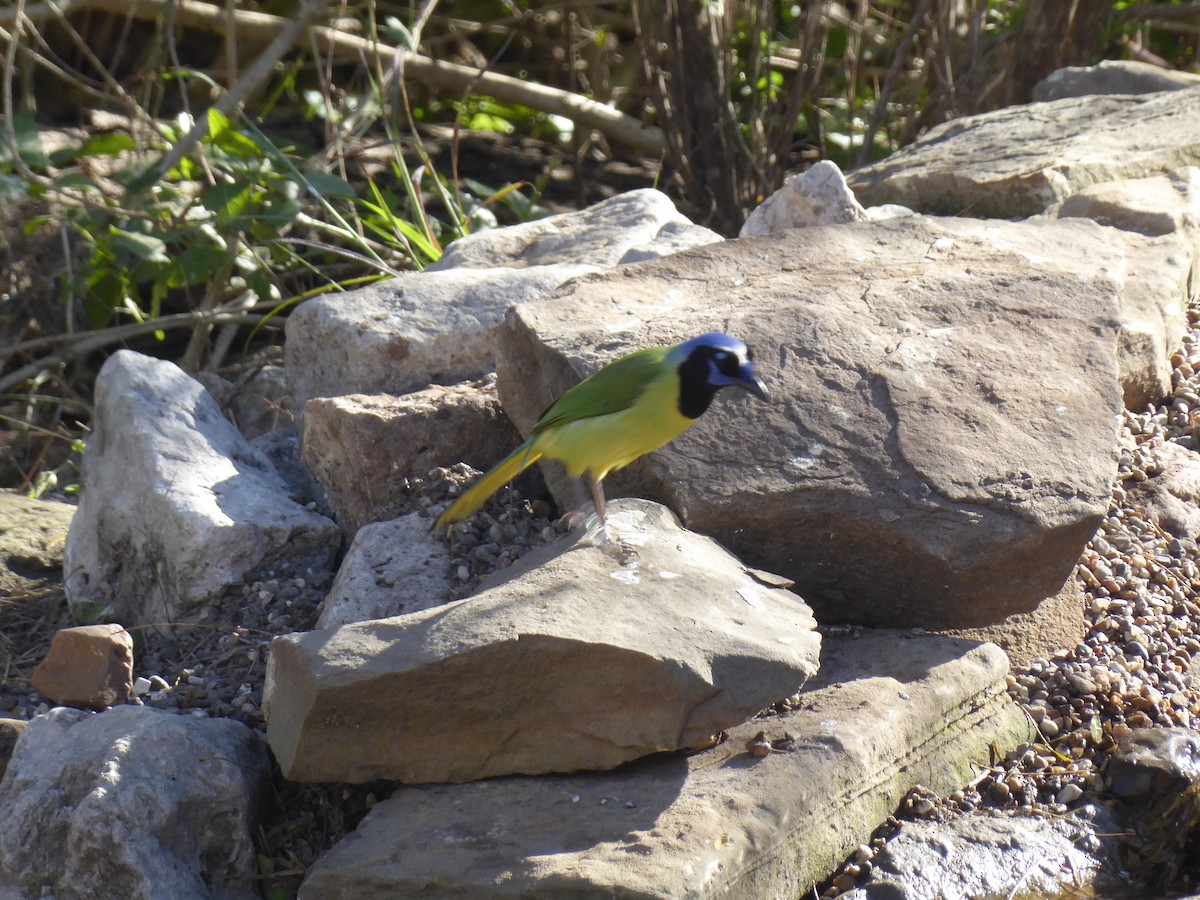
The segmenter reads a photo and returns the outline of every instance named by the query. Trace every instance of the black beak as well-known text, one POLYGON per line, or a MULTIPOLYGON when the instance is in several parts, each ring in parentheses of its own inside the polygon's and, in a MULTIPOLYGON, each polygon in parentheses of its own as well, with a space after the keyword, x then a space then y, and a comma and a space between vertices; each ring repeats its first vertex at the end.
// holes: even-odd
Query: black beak
POLYGON ((771 397, 764 384, 751 364, 747 362, 740 367, 737 378, 734 383, 764 401, 769 402, 771 397))

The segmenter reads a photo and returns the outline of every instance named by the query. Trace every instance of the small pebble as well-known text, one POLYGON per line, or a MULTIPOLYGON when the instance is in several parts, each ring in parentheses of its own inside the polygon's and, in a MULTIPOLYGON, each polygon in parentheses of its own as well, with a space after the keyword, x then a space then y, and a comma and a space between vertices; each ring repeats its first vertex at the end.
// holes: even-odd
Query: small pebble
POLYGON ((1079 785, 1072 783, 1068 783, 1061 788, 1056 796, 1056 802, 1064 805, 1068 805, 1080 799, 1083 794, 1083 790, 1079 785))

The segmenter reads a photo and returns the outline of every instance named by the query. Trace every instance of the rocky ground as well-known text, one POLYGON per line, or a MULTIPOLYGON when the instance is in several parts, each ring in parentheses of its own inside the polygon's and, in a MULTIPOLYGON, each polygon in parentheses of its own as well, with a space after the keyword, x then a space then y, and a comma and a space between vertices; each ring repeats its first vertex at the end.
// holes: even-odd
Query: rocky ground
MULTIPOLYGON (((821 891, 831 897, 851 889, 870 873, 875 858, 909 818, 942 821, 985 807, 1016 816, 1058 817, 1086 803, 1107 803, 1105 764, 1119 739, 1139 729, 1169 726, 1197 727, 1200 693, 1189 669, 1200 644, 1200 551, 1193 540, 1172 536, 1147 511, 1143 484, 1162 469, 1167 445, 1200 450, 1194 427, 1200 408, 1200 310, 1192 309, 1189 332, 1174 360, 1173 396, 1160 407, 1124 415, 1119 474, 1106 520, 1081 557, 1076 573, 1086 597, 1089 631, 1081 644, 1011 672, 1010 692, 1038 726, 1041 740, 1001 758, 948 798, 915 790, 869 843, 859 848, 821 891)), ((263 572, 209 611, 207 619, 195 625, 157 624, 136 629, 135 702, 199 717, 230 717, 265 731, 261 710, 267 646, 275 635, 312 628, 329 585, 328 575, 282 568, 263 572)), ((372 804, 392 790, 387 782, 359 786, 295 784, 276 776, 272 806, 259 837, 264 871, 291 889, 316 857, 354 827, 372 804)), ((497 494, 478 517, 454 536, 447 575, 455 598, 469 595, 487 573, 503 568, 564 529, 535 481, 497 494)), ((54 629, 69 623, 61 591, 49 589, 0 605, 4 655, 23 673, 37 664, 54 629)), ((1192 819, 1183 814, 1152 857, 1155 865, 1172 875, 1172 887, 1186 892, 1200 880, 1198 854, 1187 855, 1192 819)), ((432 515, 477 473, 461 465, 409 481, 410 508, 432 515)), ((21 678, 9 678, 0 689, 0 714, 29 719, 49 707, 21 678)))
MULTIPOLYGON (((1087 601, 1088 635, 1075 647, 1012 672, 1009 692, 1039 726, 1040 742, 1018 748, 947 798, 915 790, 868 844, 860 847, 823 888, 822 896, 834 896, 851 889, 870 872, 873 859, 908 819, 944 820, 986 806, 1016 816, 1058 817, 1086 802, 1106 803, 1104 765, 1116 742, 1136 729, 1175 725, 1196 728, 1200 707, 1190 662, 1200 648, 1200 553, 1195 542, 1163 531, 1146 512, 1141 484, 1161 470, 1164 444, 1198 448, 1194 424, 1200 410, 1200 309, 1192 310, 1186 342, 1175 358, 1174 392, 1168 404, 1123 416, 1120 471, 1107 518, 1076 567, 1087 601)), ((265 731, 261 708, 267 646, 274 635, 313 628, 329 577, 282 568, 242 587, 199 624, 148 626, 136 631, 135 702, 188 715, 230 717, 265 731)), ((314 859, 349 831, 392 788, 386 783, 351 786, 293 784, 276 776, 273 806, 260 837, 265 869, 292 888, 314 859)), ((449 572, 455 598, 471 594, 485 574, 504 567, 565 529, 538 489, 538 481, 524 481, 524 494, 504 489, 453 539, 449 572)), ((7 657, 21 668, 36 663, 52 631, 67 619, 62 593, 51 588, 0 607, 7 657)), ((1187 853, 1192 820, 1184 816, 1164 838, 1154 861, 1158 871, 1172 873, 1171 888, 1190 891, 1200 880, 1200 859, 1187 853)), ((475 475, 462 465, 411 482, 411 509, 434 514, 475 475)), ((0 714, 29 719, 49 706, 20 679, 10 679, 0 690, 0 714)))

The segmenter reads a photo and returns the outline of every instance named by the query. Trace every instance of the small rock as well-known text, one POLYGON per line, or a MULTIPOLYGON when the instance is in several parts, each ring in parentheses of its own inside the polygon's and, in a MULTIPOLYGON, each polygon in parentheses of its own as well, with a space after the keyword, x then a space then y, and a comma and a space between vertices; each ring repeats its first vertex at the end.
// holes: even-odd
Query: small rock
POLYGON ((1078 785, 1074 783, 1068 783, 1061 788, 1056 796, 1056 802, 1061 804, 1068 805, 1080 799, 1083 794, 1083 789, 1078 785))
POLYGON ((32 675, 31 682, 34 689, 56 704, 98 710, 127 702, 132 694, 133 637, 118 624, 101 624, 60 629, 53 637, 48 654, 32 675))

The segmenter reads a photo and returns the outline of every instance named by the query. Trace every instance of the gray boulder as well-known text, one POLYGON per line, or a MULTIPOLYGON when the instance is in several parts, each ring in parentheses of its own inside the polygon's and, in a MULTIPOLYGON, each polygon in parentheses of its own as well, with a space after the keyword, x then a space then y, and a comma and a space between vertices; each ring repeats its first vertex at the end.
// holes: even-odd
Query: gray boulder
POLYGON ((431 608, 450 600, 447 576, 450 560, 447 544, 434 538, 430 530, 430 519, 416 512, 390 521, 373 523, 361 528, 353 539, 329 592, 323 602, 317 629, 330 629, 365 620, 388 618, 431 608))
POLYGON ((889 221, 787 231, 775 236, 719 244, 581 280, 555 297, 515 308, 499 343, 499 387, 505 410, 522 430, 530 428, 547 401, 608 360, 642 346, 667 344, 707 330, 729 330, 749 343, 776 402, 769 405, 726 391, 692 430, 608 480, 613 493, 651 497, 673 506, 692 530, 712 535, 750 563, 795 579, 798 590, 826 621, 943 628, 990 624, 1032 608, 1062 587, 1106 510, 1117 462, 1117 315, 1120 287, 1109 271, 1121 258, 1094 223, 1077 220, 1025 224, 906 217, 889 221), (628 311, 617 323, 611 313, 611 297, 620 296, 628 311))
POLYGON ((257 872, 252 834, 270 768, 263 742, 250 728, 231 720, 203 720, 140 707, 124 706, 96 714, 61 707, 31 721, 21 734, 0 787, 0 875, 20 885, 26 896, 53 896, 60 899, 122 896, 131 900, 249 898, 259 896, 252 878, 257 872))
POLYGON ((904 822, 901 831, 872 860, 872 871, 861 886, 840 896, 851 900, 940 900, 947 897, 1026 897, 1131 896, 1128 872, 1123 874, 1119 835, 1125 830, 1119 818, 1105 806, 1088 805, 1066 816, 1016 817, 996 810, 982 810, 941 821, 904 822))
POLYGON ((712 540, 683 531, 670 513, 654 504, 634 500, 610 508, 613 531, 636 549, 639 558, 623 566, 596 547, 549 545, 529 554, 475 597, 411 615, 277 638, 271 645, 264 700, 269 740, 285 776, 294 780, 361 782, 379 778, 416 782, 459 782, 505 774, 607 769, 648 754, 695 745, 795 692, 816 669, 820 641, 809 609, 794 593, 764 586, 712 540))
POLYGON ((207 604, 264 567, 288 559, 302 569, 330 570, 342 537, 335 523, 293 502, 282 478, 221 413, 210 394, 174 364, 122 350, 105 362, 96 384, 96 420, 85 461, 85 488, 66 543, 65 586, 72 607, 84 605, 126 622, 153 623, 193 620, 207 604))

